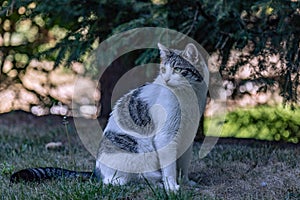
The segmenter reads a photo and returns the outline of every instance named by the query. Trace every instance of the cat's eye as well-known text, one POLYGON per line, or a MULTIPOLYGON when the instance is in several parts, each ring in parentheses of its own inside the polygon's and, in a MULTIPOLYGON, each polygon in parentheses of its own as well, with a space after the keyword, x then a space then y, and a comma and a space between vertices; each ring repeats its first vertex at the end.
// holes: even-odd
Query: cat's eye
POLYGON ((182 76, 187 76, 188 75, 188 71, 186 70, 182 70, 181 72, 182 76))
POLYGON ((175 73, 180 73, 181 71, 182 70, 178 67, 175 67, 174 70, 175 73))
POLYGON ((166 72, 166 68, 165 67, 161 67, 160 69, 162 73, 165 73, 166 72))

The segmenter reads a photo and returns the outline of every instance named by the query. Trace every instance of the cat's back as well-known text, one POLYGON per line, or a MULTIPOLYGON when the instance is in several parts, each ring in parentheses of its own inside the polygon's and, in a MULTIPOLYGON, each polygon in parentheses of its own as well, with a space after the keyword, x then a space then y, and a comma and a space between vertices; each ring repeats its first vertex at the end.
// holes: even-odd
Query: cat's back
POLYGON ((120 129, 125 133, 131 134, 133 132, 147 135, 153 133, 158 125, 157 123, 162 120, 162 116, 163 117, 174 115, 173 116, 179 115, 177 111, 180 107, 177 99, 176 94, 167 87, 161 84, 153 82, 154 83, 148 83, 133 90, 132 90, 119 99, 114 107, 109 120, 106 130, 111 130, 120 131, 120 129), (165 113, 164 116, 160 113, 165 113))
MULTIPOLYGON (((172 104, 176 104, 177 99, 176 94, 175 92, 170 89, 170 88, 159 83, 154 82, 152 83, 148 83, 133 90, 132 90, 119 99, 115 106, 113 110, 113 114, 116 111, 120 114, 119 112, 125 113, 127 112, 132 114, 136 113, 140 113, 149 112, 149 110, 153 105, 157 105, 158 104, 162 106, 167 107, 172 106, 172 104)), ((176 108, 179 105, 175 105, 176 108)))

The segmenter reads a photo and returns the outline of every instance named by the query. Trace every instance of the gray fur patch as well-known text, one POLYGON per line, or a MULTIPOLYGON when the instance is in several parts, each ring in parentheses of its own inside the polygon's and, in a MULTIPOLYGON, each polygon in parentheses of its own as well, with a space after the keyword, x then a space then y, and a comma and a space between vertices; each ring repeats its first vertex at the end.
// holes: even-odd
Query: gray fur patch
POLYGON ((138 143, 136 138, 127 134, 118 133, 110 131, 106 131, 105 133, 105 137, 115 146, 119 148, 128 152, 137 153, 138 153, 138 143))
POLYGON ((152 133, 153 132, 155 127, 152 120, 150 115, 148 106, 146 102, 139 96, 143 87, 140 87, 127 94, 119 100, 114 110, 116 111, 117 122, 120 124, 122 129, 133 131, 140 134, 144 135, 148 135, 152 133))
POLYGON ((141 88, 137 88, 139 89, 134 90, 131 96, 129 103, 129 112, 132 119, 137 126, 145 127, 145 126, 151 122, 151 119, 149 115, 149 111, 147 103, 140 98, 139 97, 139 96, 141 92, 141 88))

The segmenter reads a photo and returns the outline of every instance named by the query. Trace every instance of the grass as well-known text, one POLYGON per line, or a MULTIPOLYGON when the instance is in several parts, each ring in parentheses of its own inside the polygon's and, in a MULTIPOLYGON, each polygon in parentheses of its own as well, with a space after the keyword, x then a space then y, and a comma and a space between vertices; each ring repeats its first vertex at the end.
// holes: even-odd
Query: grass
POLYGON ((74 180, 55 180, 38 183, 31 183, 9 184, 9 177, 14 171, 29 167, 46 166, 61 167, 69 169, 92 171, 94 164, 94 159, 85 149, 77 136, 73 124, 69 123, 69 132, 71 148, 69 148, 68 141, 61 118, 52 116, 37 118, 22 112, 14 112, 0 116, 0 199, 117 199, 121 200, 134 199, 300 199, 300 150, 299 145, 279 145, 275 143, 255 142, 247 142, 238 140, 222 141, 202 160, 198 159, 197 153, 202 145, 198 143, 193 146, 195 154, 191 168, 191 179, 198 183, 195 187, 183 186, 179 193, 167 195, 163 189, 151 185, 133 184, 118 187, 104 186, 100 183, 92 180, 83 182, 74 180), (62 140, 64 147, 59 150, 45 150, 45 143, 62 140), (73 162, 72 153, 75 159, 75 164, 73 162))

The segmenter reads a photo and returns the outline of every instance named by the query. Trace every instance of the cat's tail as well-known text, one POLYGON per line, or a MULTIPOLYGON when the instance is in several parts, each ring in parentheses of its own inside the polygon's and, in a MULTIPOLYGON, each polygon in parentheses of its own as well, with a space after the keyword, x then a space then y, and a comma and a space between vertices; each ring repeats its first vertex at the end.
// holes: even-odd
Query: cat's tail
POLYGON ((11 175, 10 180, 11 183, 26 182, 38 182, 44 180, 50 179, 65 178, 69 179, 70 178, 78 178, 82 180, 87 180, 94 177, 93 173, 91 172, 78 172, 60 168, 49 167, 41 168, 30 168, 21 170, 16 172, 11 175))

